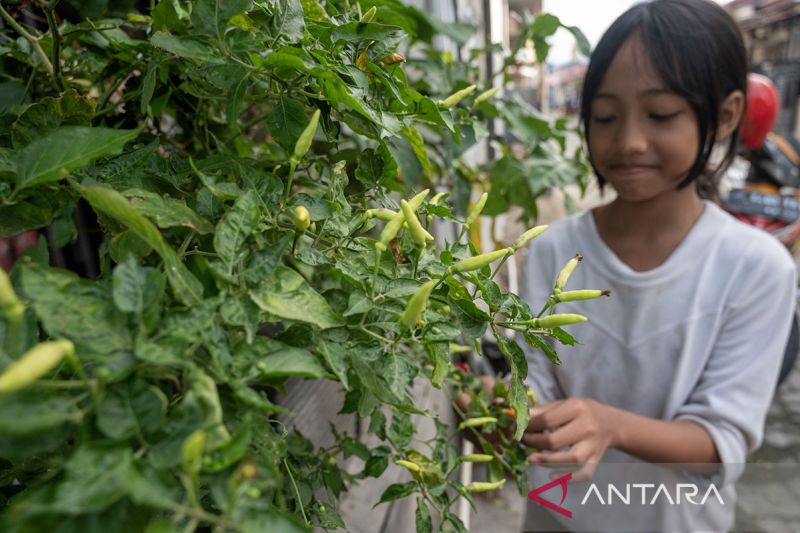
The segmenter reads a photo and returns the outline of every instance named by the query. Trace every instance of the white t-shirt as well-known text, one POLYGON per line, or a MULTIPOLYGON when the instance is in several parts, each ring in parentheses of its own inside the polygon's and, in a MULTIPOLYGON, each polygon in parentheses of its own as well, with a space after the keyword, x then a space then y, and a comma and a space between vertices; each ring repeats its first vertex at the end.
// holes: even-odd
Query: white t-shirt
MULTIPOLYGON (((581 313, 590 321, 564 328, 583 343, 572 347, 555 344, 562 364, 554 367, 542 353, 526 347, 529 367, 528 381, 543 403, 567 397, 589 397, 603 403, 651 418, 666 420, 691 420, 703 426, 711 436, 723 463, 745 463, 747 454, 761 445, 766 414, 773 394, 796 303, 797 272, 791 256, 778 241, 761 230, 743 224, 712 203, 706 201, 704 212, 678 247, 660 267, 639 273, 622 262, 600 237, 589 211, 555 223, 532 243, 522 275, 522 296, 536 314, 548 297, 560 268, 578 252, 584 257, 567 284, 566 290, 611 288, 613 295, 595 300, 558 304, 557 313, 581 313)), ((707 525, 714 530, 728 529, 733 523, 734 505, 730 504, 707 525)), ((609 450, 602 461, 618 462, 638 461, 617 450, 609 450)), ((541 508, 529 503, 525 529, 535 530, 530 521, 541 508)), ((735 498, 732 484, 725 487, 727 498, 735 498)), ((542 468, 534 469, 533 480, 542 479, 542 468)), ((696 530, 700 524, 687 525, 696 530)))

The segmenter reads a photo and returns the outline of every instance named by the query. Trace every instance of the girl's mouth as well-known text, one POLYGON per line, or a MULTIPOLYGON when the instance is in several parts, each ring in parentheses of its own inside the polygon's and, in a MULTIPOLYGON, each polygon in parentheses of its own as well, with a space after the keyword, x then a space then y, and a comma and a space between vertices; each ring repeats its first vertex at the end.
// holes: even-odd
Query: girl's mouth
POLYGON ((653 165, 635 165, 615 165, 610 168, 616 174, 622 176, 634 176, 648 172, 653 170, 657 167, 653 165))

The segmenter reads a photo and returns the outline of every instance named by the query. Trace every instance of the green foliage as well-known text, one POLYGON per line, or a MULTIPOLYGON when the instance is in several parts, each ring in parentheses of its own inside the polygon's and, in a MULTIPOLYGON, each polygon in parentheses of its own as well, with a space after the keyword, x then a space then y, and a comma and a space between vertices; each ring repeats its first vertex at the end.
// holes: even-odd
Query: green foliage
MULTIPOLYGON (((415 379, 430 380, 435 387, 463 386, 469 378, 451 365, 451 343, 471 344, 491 330, 511 364, 510 388, 499 393, 512 418, 473 386, 470 416, 492 416, 518 438, 527 422, 526 361, 519 345, 503 337, 501 327, 525 331, 526 339, 556 357, 543 337, 575 342, 564 330, 527 330, 522 324, 533 317, 526 303, 496 286, 490 267, 458 274, 447 267, 476 254, 468 245, 449 242, 441 249, 403 229, 385 248, 377 241, 385 222, 364 215, 368 208, 398 209, 398 200, 427 187, 449 192, 453 204, 427 202, 411 210, 428 232, 435 218, 461 225, 472 189, 490 190, 485 215, 521 205, 528 220, 536 214, 532 201, 549 187, 582 181, 586 164, 564 153, 567 121, 544 118, 522 101, 483 98, 474 106, 480 49, 465 63, 431 46, 437 34, 463 46, 474 28, 443 24, 400 1, 158 0, 151 11, 137 13, 132 2, 70 2, 83 18, 56 26, 50 2, 26 3, 26 9, 44 10, 53 28, 3 25, 0 132, 0 236, 51 225, 56 246, 74 240, 76 203, 87 201, 103 230, 103 272, 95 281, 49 266, 44 242, 14 267, 13 285, 27 309, 23 319, 1 323, 0 373, 42 339, 69 339, 77 356, 25 389, 0 397, 0 527, 5 531, 192 531, 200 526, 220 531, 300 531, 344 527, 335 502, 349 483, 383 474, 390 461, 402 460, 419 466, 409 481, 390 486, 375 504, 415 495, 417 529, 464 529, 450 508, 466 489, 448 476, 458 464, 447 427, 436 419, 437 435, 420 444, 411 415, 436 417, 418 408, 409 392, 415 379), (342 411, 370 418, 370 430, 384 442, 373 449, 331 427, 336 443, 322 450, 275 420, 286 411, 270 401, 289 377, 335 379, 347 393, 342 411), (471 167, 463 155, 488 137, 487 119, 499 120, 525 146, 515 155, 505 146, 497 161, 471 167), (338 468, 336 456, 357 456, 366 463, 362 473, 348 474, 338 468), (308 209, 310 227, 296 230, 292 213, 298 205, 308 209), (422 286, 424 293, 401 321, 410 299, 422 286)), ((493 466, 495 475, 507 468, 524 487, 525 453, 516 440, 506 438, 493 466)), ((526 36, 541 44, 561 23, 549 15, 527 22, 526 36)), ((28 20, 16 6, 0 7, 6 20, 28 20)))

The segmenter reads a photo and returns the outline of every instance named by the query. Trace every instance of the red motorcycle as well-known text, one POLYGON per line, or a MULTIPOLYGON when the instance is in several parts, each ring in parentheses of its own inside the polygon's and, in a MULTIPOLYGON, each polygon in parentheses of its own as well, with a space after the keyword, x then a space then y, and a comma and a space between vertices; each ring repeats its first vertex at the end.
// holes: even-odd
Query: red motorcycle
MULTIPOLYGON (((749 74, 748 79, 747 109, 742 125, 742 149, 731 168, 722 179, 719 190, 722 206, 739 220, 768 232, 781 242, 796 259, 800 250, 800 144, 796 139, 783 137, 770 132, 775 123, 779 106, 777 92, 769 78, 756 74, 749 74)), ((796 313, 785 353, 778 384, 783 382, 793 367, 800 347, 800 326, 796 313)))

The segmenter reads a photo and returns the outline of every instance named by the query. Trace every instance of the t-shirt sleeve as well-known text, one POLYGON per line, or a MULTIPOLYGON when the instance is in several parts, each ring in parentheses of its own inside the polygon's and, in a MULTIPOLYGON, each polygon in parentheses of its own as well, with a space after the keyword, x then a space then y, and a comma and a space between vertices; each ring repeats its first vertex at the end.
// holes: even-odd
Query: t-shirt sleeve
MULTIPOLYGON (((537 242, 528 253, 521 273, 520 284, 520 295, 528 304, 534 313, 538 312, 544 304, 551 292, 555 277, 552 271, 552 249, 547 242, 537 242)), ((555 367, 541 350, 532 347, 526 343, 519 333, 517 341, 525 353, 528 364, 528 370, 526 382, 535 393, 540 404, 548 403, 565 397, 559 386, 555 372, 555 367)))
POLYGON ((699 381, 686 402, 677 412, 675 419, 694 421, 706 429, 715 443, 722 463, 744 463, 747 455, 761 444, 765 419, 775 387, 796 304, 797 271, 785 251, 776 247, 767 248, 767 253, 756 254, 751 268, 735 276, 737 298, 728 305, 718 337, 699 381))

